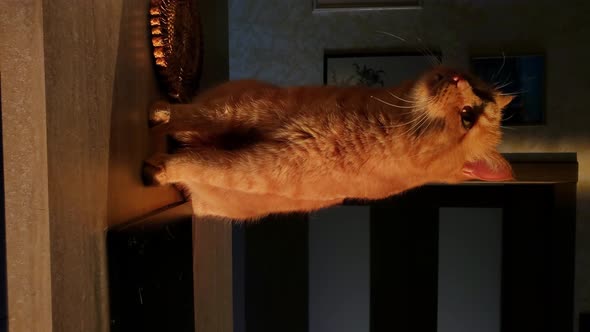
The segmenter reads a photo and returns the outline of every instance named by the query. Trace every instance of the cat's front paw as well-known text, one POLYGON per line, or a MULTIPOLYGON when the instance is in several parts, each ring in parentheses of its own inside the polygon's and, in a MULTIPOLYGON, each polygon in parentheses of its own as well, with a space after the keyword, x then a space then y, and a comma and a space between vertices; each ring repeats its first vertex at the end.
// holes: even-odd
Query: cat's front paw
POLYGON ((149 114, 149 123, 152 127, 160 124, 164 124, 169 122, 171 113, 170 108, 170 104, 166 102, 162 101, 157 101, 150 107, 149 114))
POLYGON ((164 185, 168 183, 168 180, 164 165, 159 165, 152 163, 148 161, 144 161, 142 171, 142 180, 145 186, 153 186, 164 185))

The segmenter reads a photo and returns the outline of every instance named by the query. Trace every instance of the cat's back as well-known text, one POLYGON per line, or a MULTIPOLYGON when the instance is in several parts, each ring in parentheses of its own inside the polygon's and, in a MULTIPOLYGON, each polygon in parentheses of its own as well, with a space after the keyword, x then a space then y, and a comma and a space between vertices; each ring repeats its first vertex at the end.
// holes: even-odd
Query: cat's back
POLYGON ((319 102, 331 102, 350 103, 361 97, 366 97, 370 89, 363 87, 346 87, 314 85, 289 86, 285 87, 258 80, 250 79, 244 79, 229 81, 207 90, 195 98, 195 102, 222 101, 233 101, 259 103, 279 103, 286 104, 290 103, 299 105, 312 104, 319 102))
POLYGON ((354 122, 358 122, 358 115, 366 111, 367 105, 374 89, 359 87, 316 86, 308 85, 283 87, 256 80, 234 80, 222 84, 199 95, 194 102, 197 109, 202 112, 212 112, 218 114, 218 118, 227 118, 232 120, 235 125, 248 126, 268 129, 284 127, 280 131, 302 128, 321 128, 332 127, 340 125, 349 128, 356 127, 354 122))
POLYGON ((204 91, 195 98, 194 103, 202 103, 215 100, 219 101, 231 99, 235 100, 248 98, 252 100, 255 99, 268 98, 269 95, 275 94, 281 91, 281 88, 275 85, 262 81, 250 79, 244 79, 242 80, 236 80, 228 81, 219 85, 204 91))

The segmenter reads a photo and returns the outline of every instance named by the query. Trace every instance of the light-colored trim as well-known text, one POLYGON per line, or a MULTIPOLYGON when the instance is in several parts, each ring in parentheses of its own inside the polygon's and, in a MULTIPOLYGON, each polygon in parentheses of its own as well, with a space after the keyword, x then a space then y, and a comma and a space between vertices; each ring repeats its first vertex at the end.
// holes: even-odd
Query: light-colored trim
POLYGON ((232 223, 211 219, 195 217, 193 223, 193 265, 194 287, 195 330, 203 332, 233 332, 233 271, 232 248, 232 223))

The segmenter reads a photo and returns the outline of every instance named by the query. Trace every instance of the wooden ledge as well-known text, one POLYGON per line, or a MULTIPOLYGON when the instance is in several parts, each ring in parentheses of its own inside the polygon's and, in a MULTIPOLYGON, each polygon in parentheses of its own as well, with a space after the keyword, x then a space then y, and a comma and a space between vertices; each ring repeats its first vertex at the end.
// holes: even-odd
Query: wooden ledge
POLYGON ((576 153, 510 153, 504 155, 512 166, 516 179, 515 181, 507 182, 507 184, 544 183, 574 183, 578 181, 578 165, 576 153))

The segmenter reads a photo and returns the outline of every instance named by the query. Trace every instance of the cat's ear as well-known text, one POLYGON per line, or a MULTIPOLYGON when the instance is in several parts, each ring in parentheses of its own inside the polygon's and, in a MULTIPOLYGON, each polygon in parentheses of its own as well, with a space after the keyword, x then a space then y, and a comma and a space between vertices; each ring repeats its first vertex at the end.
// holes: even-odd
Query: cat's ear
POLYGON ((513 180, 514 178, 511 167, 507 160, 498 153, 494 153, 488 158, 465 163, 463 167, 463 173, 468 179, 488 181, 502 181, 513 180))
POLYGON ((510 95, 506 95, 498 94, 495 99, 497 105, 502 109, 504 109, 514 98, 514 96, 510 95))

